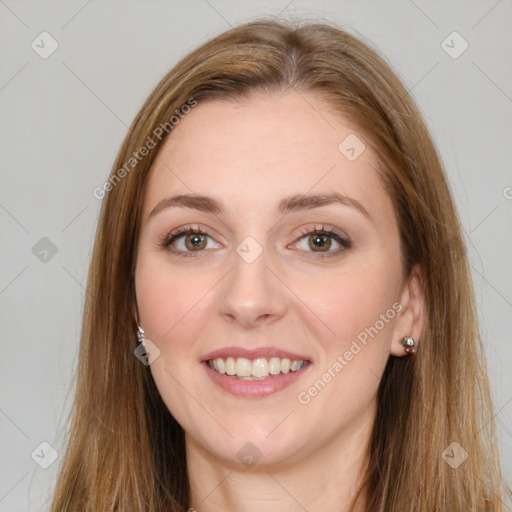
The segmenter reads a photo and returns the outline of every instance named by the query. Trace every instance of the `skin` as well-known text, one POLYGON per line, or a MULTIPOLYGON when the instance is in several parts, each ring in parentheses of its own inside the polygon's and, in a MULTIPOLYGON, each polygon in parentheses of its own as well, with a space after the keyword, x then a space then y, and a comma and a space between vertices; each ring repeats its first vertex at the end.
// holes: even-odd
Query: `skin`
POLYGON ((149 367, 166 406, 186 431, 187 462, 191 487, 191 506, 199 511, 236 510, 252 511, 347 510, 357 488, 376 411, 376 393, 388 356, 406 356, 399 339, 408 334, 418 340, 423 324, 420 272, 417 268, 405 279, 401 265, 399 232, 392 204, 377 175, 378 161, 368 146, 355 161, 349 161, 337 146, 355 130, 317 94, 282 93, 235 101, 206 101, 194 108, 166 140, 153 165, 146 190, 136 266, 136 290, 140 321, 148 339, 158 347, 161 353, 149 367), (200 362, 205 353, 227 346, 259 347, 272 346, 307 356, 312 365, 305 375, 286 389, 264 398, 243 398, 230 395, 212 383, 200 362), (353 341, 398 302, 401 308, 368 342, 307 404, 298 402, 298 394, 308 390, 350 348, 353 341), (334 204, 282 214, 278 210, 279 200, 293 194, 316 194, 337 192, 360 202, 369 216, 350 205, 334 204), (189 193, 213 196, 224 204, 225 212, 216 214, 183 207, 168 207, 149 218, 149 214, 164 197, 189 193), (172 231, 186 225, 209 230, 208 246, 200 251, 189 250, 190 258, 170 251, 188 250, 183 236, 166 249, 158 244, 172 231), (323 226, 351 239, 351 247, 345 250, 333 239, 323 240, 331 256, 319 259, 304 229, 314 232, 323 226), (253 263, 247 263, 235 250, 247 236, 252 236, 264 251, 253 263), (236 455, 248 441, 255 445, 261 458, 248 469, 236 455))

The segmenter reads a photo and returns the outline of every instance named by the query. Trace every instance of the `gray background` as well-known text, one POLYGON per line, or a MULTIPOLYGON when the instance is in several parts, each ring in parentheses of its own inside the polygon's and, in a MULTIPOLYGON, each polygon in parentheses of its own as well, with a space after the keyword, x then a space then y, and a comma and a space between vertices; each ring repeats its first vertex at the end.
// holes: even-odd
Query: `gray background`
MULTIPOLYGON (((46 441, 62 454, 64 422, 71 402, 71 388, 77 353, 86 276, 100 204, 92 190, 104 183, 127 127, 148 93, 180 57, 210 37, 239 22, 262 15, 331 20, 368 39, 388 59, 411 90, 425 116, 444 160, 466 234, 490 371, 504 465, 509 481, 512 473, 512 374, 511 369, 512 287, 512 176, 510 172, 512 137, 512 4, 511 0, 434 2, 420 1, 285 1, 268 2, 215 0, 167 1, 89 1, 29 2, 0 0, 0 72, 1 158, 0 219, 2 251, 0 273, 1 341, 0 426, 0 511, 45 510, 60 458, 45 470, 35 462, 52 456, 40 443, 46 441), (447 54, 441 43, 455 30, 470 44, 457 59, 447 54), (45 60, 30 47, 33 40, 42 47, 40 33, 47 30, 60 46, 45 60), (51 240, 58 252, 45 254, 43 236, 51 240)), ((452 52, 460 50, 462 42, 451 38, 452 52)))

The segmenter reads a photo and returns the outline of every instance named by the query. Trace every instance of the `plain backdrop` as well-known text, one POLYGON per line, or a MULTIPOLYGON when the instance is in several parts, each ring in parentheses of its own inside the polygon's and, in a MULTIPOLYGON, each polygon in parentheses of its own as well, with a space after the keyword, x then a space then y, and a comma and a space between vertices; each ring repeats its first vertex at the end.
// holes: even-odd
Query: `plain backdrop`
POLYGON ((71 398, 87 272, 100 205, 92 191, 105 182, 129 123, 160 78, 187 52, 232 25, 263 15, 332 21, 363 38, 387 58, 412 93, 425 116, 443 160, 465 230, 488 361, 505 471, 509 481, 512 473, 512 340, 512 235, 512 115, 512 4, 511 0, 433 2, 421 1, 265 1, 244 0, 138 1, 30 1, 0 0, 0 173, 0 219, 2 246, 0 273, 1 340, 0 425, 0 512, 46 510, 63 448, 63 432, 71 398))

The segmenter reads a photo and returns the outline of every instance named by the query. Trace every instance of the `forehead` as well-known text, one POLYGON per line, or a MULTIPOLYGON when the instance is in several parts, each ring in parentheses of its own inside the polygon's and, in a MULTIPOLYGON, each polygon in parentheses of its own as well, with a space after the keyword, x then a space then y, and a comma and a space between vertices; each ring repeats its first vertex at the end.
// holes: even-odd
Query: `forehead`
POLYGON ((209 100, 196 106, 173 130, 162 146, 151 170, 145 204, 145 214, 160 199, 171 193, 191 193, 215 195, 235 205, 256 208, 278 201, 285 194, 334 191, 357 196, 358 201, 386 202, 386 195, 378 179, 376 158, 361 134, 335 111, 327 101, 310 93, 294 93, 259 95, 240 101, 227 101, 209 100))

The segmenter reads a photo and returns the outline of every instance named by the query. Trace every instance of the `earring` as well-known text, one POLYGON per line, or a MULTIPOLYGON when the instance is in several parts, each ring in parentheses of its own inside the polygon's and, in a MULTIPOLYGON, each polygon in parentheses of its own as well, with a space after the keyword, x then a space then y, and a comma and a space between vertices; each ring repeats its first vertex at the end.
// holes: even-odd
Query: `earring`
POLYGON ((406 336, 401 339, 401 344, 403 345, 405 352, 409 354, 414 353, 416 353, 417 349, 416 342, 413 337, 409 336, 406 336))
POLYGON ((144 331, 140 325, 138 325, 138 330, 137 335, 139 343, 141 343, 144 348, 145 348, 145 344, 144 331))

